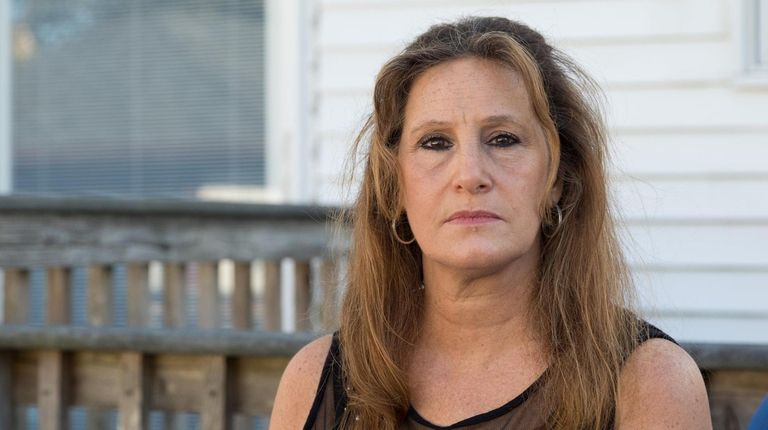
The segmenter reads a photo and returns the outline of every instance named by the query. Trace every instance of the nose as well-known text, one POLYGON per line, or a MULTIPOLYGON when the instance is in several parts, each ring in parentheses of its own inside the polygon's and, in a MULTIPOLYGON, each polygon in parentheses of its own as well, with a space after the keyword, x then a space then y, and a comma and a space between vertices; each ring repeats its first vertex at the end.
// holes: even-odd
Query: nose
POLYGON ((492 179, 489 170, 489 161, 485 158, 480 144, 474 143, 472 144, 458 145, 460 149, 455 153, 454 162, 454 179, 453 188, 457 191, 462 191, 474 194, 486 192, 490 190, 492 186, 492 179))

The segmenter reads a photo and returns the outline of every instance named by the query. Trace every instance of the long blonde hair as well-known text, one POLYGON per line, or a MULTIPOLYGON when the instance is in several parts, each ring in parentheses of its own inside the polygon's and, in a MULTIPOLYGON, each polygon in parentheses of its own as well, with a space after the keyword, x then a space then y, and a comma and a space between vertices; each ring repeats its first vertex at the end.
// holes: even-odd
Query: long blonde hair
POLYGON ((424 297, 417 291, 422 279, 421 252, 416 242, 406 246, 397 241, 391 231, 392 220, 401 220, 400 176, 397 154, 409 89, 414 79, 430 67, 457 58, 473 56, 499 62, 519 72, 531 97, 534 111, 547 134, 550 157, 549 187, 562 184, 562 221, 558 226, 548 202, 542 202, 542 249, 532 308, 536 325, 550 355, 550 364, 541 388, 547 409, 548 428, 602 428, 613 419, 621 364, 637 343, 637 325, 632 310, 632 284, 619 245, 609 207, 605 168, 606 144, 605 128, 596 98, 597 86, 564 55, 547 44, 540 34, 520 23, 503 18, 469 17, 453 23, 434 25, 383 66, 376 80, 372 113, 354 143, 351 154, 364 153, 364 168, 357 198, 346 217, 352 219, 352 235, 346 294, 341 311, 340 334, 345 385, 349 390, 343 428, 370 429, 395 429, 405 417, 410 404, 405 366, 418 332, 424 297))

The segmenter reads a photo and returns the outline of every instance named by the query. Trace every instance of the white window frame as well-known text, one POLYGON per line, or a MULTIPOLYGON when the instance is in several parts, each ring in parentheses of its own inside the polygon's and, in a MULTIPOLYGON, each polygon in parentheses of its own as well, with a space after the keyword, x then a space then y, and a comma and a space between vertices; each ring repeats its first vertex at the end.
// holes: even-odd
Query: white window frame
POLYGON ((312 0, 285 1, 281 0, 266 0, 267 43, 266 72, 266 179, 268 191, 288 203, 309 203, 312 197, 311 178, 312 166, 310 125, 313 52, 310 42, 314 33, 312 0))
POLYGON ((11 0, 0 0, 0 195, 10 193, 12 188, 12 149, 11 145, 12 105, 11 77, 12 67, 12 35, 11 0))
POLYGON ((742 44, 743 70, 743 76, 745 83, 749 83, 768 84, 768 0, 743 0, 741 17, 742 21, 744 42, 742 44))

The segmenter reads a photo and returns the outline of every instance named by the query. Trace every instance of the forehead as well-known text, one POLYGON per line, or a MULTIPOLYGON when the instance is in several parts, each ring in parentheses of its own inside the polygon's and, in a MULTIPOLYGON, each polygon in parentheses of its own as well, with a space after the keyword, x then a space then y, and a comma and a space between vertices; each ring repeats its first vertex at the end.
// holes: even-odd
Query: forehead
POLYGON ((413 81, 405 108, 405 129, 426 121, 448 121, 461 120, 465 121, 503 115, 510 116, 522 122, 533 120, 533 111, 524 81, 519 73, 510 67, 495 61, 472 57, 452 60, 429 68, 413 81))

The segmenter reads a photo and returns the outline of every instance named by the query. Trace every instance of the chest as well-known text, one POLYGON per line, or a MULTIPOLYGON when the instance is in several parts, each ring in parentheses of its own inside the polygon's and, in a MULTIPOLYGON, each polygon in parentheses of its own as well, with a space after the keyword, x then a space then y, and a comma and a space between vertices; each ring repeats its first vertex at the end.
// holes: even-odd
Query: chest
POLYGON ((450 365, 438 360, 422 360, 414 363, 409 370, 409 388, 412 406, 420 416, 437 425, 449 425, 491 411, 504 405, 516 398, 534 383, 545 369, 547 364, 539 361, 525 360, 500 360, 482 365, 470 362, 457 365, 450 365))

